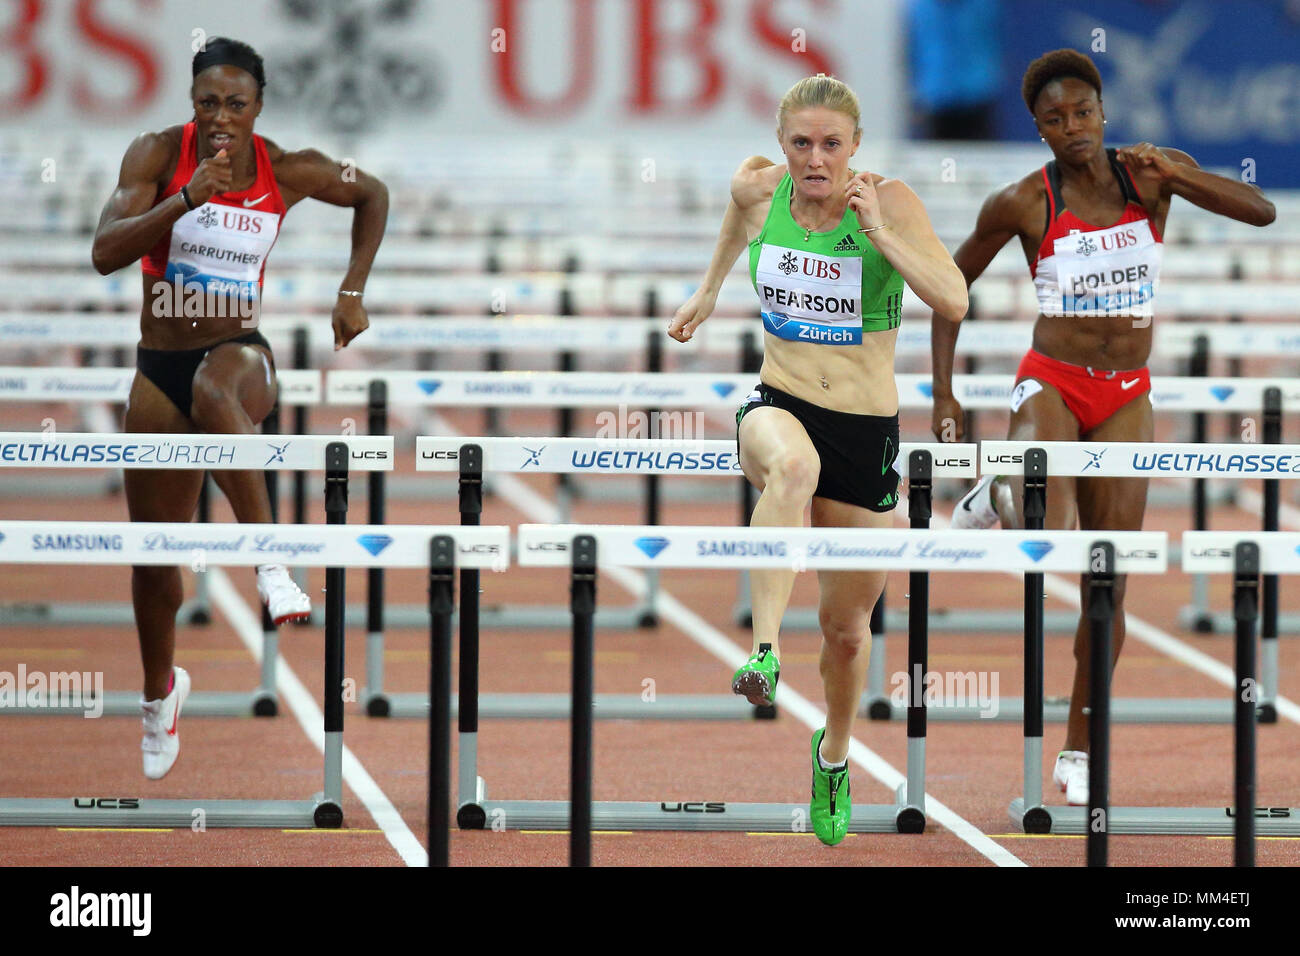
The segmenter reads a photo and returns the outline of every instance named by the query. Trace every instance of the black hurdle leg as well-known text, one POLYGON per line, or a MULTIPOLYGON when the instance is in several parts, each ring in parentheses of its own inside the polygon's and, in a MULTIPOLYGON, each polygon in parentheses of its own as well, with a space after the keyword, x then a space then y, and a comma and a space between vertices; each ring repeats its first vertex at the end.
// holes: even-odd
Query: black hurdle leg
MULTIPOLYGON (((907 779, 906 806, 900 810, 896 822, 900 833, 922 833, 925 826, 925 782, 927 715, 924 691, 925 675, 928 670, 929 573, 923 570, 909 571, 908 652, 909 698, 907 712, 907 779)), ((909 456, 908 466, 909 482, 908 494, 910 527, 914 529, 929 529, 932 515, 932 456, 927 450, 915 450, 909 456)))
POLYGON ((1111 655, 1114 605, 1115 553, 1111 542, 1097 541, 1090 546, 1090 565, 1087 614, 1090 624, 1089 755, 1089 794, 1086 860, 1089 867, 1104 867, 1108 864, 1110 699, 1111 655))
MULTIPOLYGON (((1042 806, 1043 711, 1043 614, 1044 580, 1041 572, 1027 572, 1024 577, 1024 640, 1025 644, 1024 683, 1024 810, 1022 825, 1026 833, 1049 833, 1051 826, 1051 816, 1042 806)), ((1047 477, 1047 455, 1043 448, 1028 448, 1024 455, 1024 520, 1026 530, 1043 530, 1045 517, 1047 477)))
MULTIPOLYGON (((342 760, 344 713, 343 703, 344 687, 345 580, 346 568, 329 566, 326 570, 324 707, 325 755, 325 776, 323 800, 315 809, 316 826, 340 827, 342 823, 342 760)), ((347 524, 349 448, 344 442, 331 442, 326 449, 325 506, 327 525, 347 524)))
MULTIPOLYGON (((295 524, 307 524, 307 472, 295 471, 293 475, 293 519, 295 524)), ((293 368, 300 370, 308 369, 310 365, 309 332, 305 326, 299 326, 293 330, 293 368)), ((296 405, 293 411, 293 421, 294 435, 308 435, 308 408, 304 405, 296 405)), ((308 579, 306 569, 298 568, 293 578, 305 593, 308 589, 308 579)), ((295 622, 296 626, 309 627, 313 624, 311 617, 295 622)))
POLYGON ((428 866, 449 866, 451 761, 450 729, 451 667, 451 621, 453 609, 453 584, 456 548, 454 539, 447 535, 436 535, 430 541, 429 604, 431 621, 429 756, 427 814, 428 838, 428 866))
POLYGON ((570 867, 589 867, 591 863, 592 771, 592 740, 594 697, 593 661, 594 655, 594 622, 596 587, 596 541, 591 535, 579 535, 574 537, 571 573, 572 649, 572 712, 570 803, 570 867))
POLYGON ((1257 699, 1255 625, 1258 615, 1260 557, 1258 545, 1252 542, 1241 542, 1236 545, 1234 556, 1234 615, 1236 623, 1235 660, 1237 683, 1234 712, 1235 738, 1234 789, 1235 814, 1234 827, 1234 864, 1240 867, 1255 866, 1256 742, 1256 707, 1257 699))
MULTIPOLYGON (((461 828, 482 829, 487 822, 480 803, 477 768, 477 735, 479 691, 480 610, 481 572, 476 568, 463 568, 460 572, 458 715, 458 800, 457 823, 461 828)), ((458 461, 460 470, 458 488, 460 522, 463 527, 481 525, 483 482, 483 451, 480 445, 467 444, 460 447, 458 461)))
MULTIPOLYGON (((1278 691, 1279 584, 1277 574, 1265 574, 1262 579, 1261 629, 1259 651, 1261 658, 1259 671, 1257 718, 1261 723, 1276 723, 1278 718, 1276 705, 1273 699, 1278 691)), ((1264 418, 1263 439, 1265 443, 1277 444, 1282 442, 1282 397, 1280 388, 1270 386, 1264 393, 1264 418)), ((1263 480, 1264 513, 1263 518, 1263 530, 1267 532, 1279 531, 1280 481, 1274 478, 1263 480)))
MULTIPOLYGON (((391 702, 383 690, 384 674, 384 603, 385 581, 383 568, 368 568, 367 574, 366 708, 369 716, 388 717, 391 711, 391 702)), ((378 379, 369 382, 368 401, 368 433, 373 436, 385 436, 388 430, 387 386, 385 381, 378 379)), ((383 471, 372 471, 367 474, 369 524, 382 525, 386 520, 386 477, 383 471)))

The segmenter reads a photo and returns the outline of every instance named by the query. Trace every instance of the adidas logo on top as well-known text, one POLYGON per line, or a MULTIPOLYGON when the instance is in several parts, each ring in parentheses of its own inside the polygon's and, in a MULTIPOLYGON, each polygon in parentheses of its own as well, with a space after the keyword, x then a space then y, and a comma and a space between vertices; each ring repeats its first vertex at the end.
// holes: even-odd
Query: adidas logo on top
POLYGON ((850 234, 846 234, 833 248, 833 252, 850 251, 860 251, 860 248, 850 234))

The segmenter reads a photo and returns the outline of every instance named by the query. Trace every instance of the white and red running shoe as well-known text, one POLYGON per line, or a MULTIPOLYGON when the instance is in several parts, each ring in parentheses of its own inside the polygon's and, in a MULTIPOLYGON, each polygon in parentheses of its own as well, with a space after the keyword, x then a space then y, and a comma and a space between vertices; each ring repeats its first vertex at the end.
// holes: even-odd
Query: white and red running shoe
POLYGON ((282 565, 262 565, 257 568, 257 584, 260 597, 273 623, 277 627, 289 621, 307 620, 311 615, 311 606, 310 599, 291 578, 286 567, 282 565))
POLYGON ((141 700, 144 732, 141 745, 144 775, 150 779, 160 779, 168 773, 176 761, 179 751, 178 719, 191 687, 191 679, 183 668, 176 665, 173 669, 173 686, 167 696, 161 699, 150 701, 141 700))

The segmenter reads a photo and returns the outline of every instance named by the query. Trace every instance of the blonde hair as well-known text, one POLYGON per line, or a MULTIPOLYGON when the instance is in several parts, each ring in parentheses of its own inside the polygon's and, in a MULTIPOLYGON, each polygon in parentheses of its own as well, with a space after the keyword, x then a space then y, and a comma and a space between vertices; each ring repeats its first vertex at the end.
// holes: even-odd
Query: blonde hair
POLYGON ((801 79, 789 89, 782 99, 777 109, 778 134, 783 130, 785 118, 789 114, 806 108, 821 107, 847 115, 853 122, 856 134, 861 132, 859 103, 856 95, 848 85, 838 79, 821 73, 801 79))

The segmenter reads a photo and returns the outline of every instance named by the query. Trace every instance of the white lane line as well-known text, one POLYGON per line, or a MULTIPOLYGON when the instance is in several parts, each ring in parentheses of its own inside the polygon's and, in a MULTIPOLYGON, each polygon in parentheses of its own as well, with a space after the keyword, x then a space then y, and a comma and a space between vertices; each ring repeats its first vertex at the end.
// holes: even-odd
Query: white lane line
MULTIPOLYGON (((345 744, 342 756, 343 779, 362 802, 406 866, 427 866, 427 852, 407 826, 399 813, 361 763, 345 744)), ((210 595, 258 663, 262 661, 262 627, 260 617, 253 612, 222 569, 214 567, 208 569, 210 595)), ((309 739, 323 755, 324 751, 324 717, 314 698, 286 662, 282 654, 276 660, 277 690, 309 739)))
MULTIPOLYGON (((661 586, 658 595, 660 613, 698 644, 733 669, 748 659, 748 652, 681 603, 661 586)), ((998 866, 1027 866, 1024 862, 926 791, 925 797, 926 814, 998 866)), ((560 520, 559 510, 552 503, 511 474, 496 474, 492 479, 496 492, 536 522, 555 523, 560 520)), ((893 793, 905 781, 905 775, 856 738, 851 738, 849 757, 893 793)), ((812 731, 825 725, 825 712, 797 692, 786 680, 781 686, 781 705, 812 731)), ((644 597, 646 583, 644 575, 627 568, 602 569, 637 598, 644 597)), ((445 419, 435 414, 438 434, 453 435, 459 434, 445 419)))

